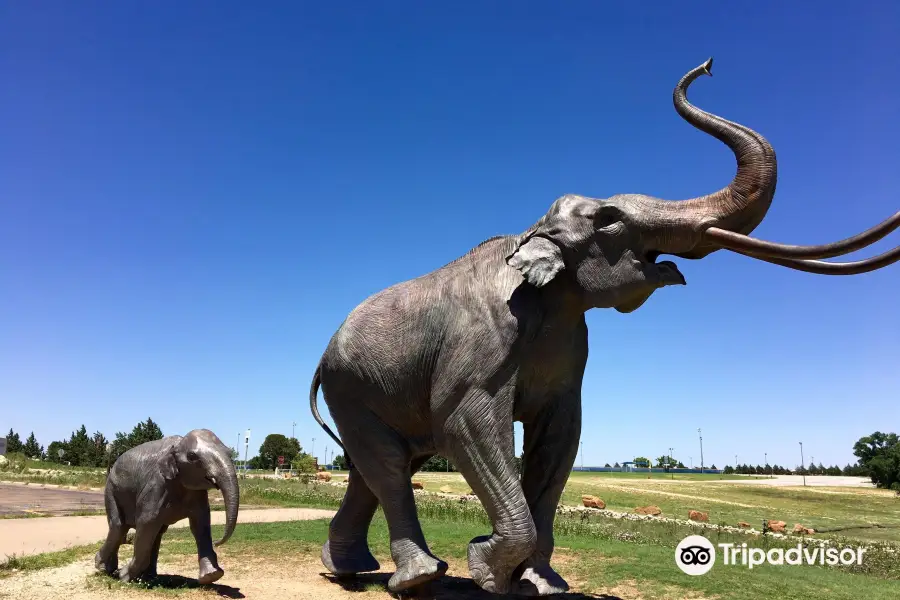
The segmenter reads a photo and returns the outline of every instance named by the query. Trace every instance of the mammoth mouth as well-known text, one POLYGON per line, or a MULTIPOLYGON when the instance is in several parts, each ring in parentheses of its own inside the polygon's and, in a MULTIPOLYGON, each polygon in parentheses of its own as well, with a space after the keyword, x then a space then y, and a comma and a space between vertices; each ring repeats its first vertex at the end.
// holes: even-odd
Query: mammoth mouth
POLYGON ((645 256, 646 263, 655 267, 656 274, 660 282, 664 285, 686 285, 686 280, 683 275, 678 269, 676 264, 668 260, 656 263, 661 253, 657 251, 648 251, 645 256))
POLYGON ((208 476, 204 478, 211 484, 214 489, 220 490, 219 485, 215 477, 209 476, 208 476))

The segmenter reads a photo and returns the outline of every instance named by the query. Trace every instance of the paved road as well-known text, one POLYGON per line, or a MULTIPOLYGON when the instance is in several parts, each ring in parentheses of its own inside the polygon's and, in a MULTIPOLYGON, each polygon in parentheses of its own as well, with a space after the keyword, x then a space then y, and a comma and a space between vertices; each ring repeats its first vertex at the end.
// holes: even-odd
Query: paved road
MULTIPOLYGON (((101 516, 75 516, 44 518, 4 519, 0 520, 0 561, 11 555, 28 555, 61 550, 69 547, 95 543, 105 539, 108 529, 105 515, 101 516)), ((238 532, 242 523, 277 522, 331 518, 336 512, 332 510, 291 508, 293 509, 258 509, 240 510, 238 518, 238 532)), ((213 511, 211 515, 213 524, 224 524, 225 516, 224 511, 213 511)), ((171 526, 170 529, 189 526, 188 520, 184 519, 171 526)))
POLYGON ((95 510, 104 510, 103 493, 98 491, 86 491, 63 489, 49 487, 43 488, 38 485, 28 485, 0 483, 0 515, 24 515, 30 512, 56 515, 65 514, 70 514, 76 511, 95 510))

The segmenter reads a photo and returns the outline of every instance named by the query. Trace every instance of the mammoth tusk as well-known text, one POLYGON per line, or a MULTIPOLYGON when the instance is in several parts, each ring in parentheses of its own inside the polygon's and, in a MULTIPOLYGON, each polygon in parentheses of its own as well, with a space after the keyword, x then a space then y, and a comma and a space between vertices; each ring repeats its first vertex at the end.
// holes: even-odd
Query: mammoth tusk
POLYGON ((811 259, 836 257, 868 246, 889 234, 900 226, 900 211, 881 223, 855 236, 834 243, 810 246, 789 245, 761 240, 712 226, 704 231, 704 239, 728 249, 759 258, 767 257, 789 259, 811 259))
POLYGON ((726 248, 735 252, 760 260, 798 270, 817 274, 832 275, 852 275, 864 273, 876 270, 891 264, 900 260, 900 245, 882 254, 865 260, 842 263, 833 263, 816 260, 802 260, 767 257, 736 249, 726 248))

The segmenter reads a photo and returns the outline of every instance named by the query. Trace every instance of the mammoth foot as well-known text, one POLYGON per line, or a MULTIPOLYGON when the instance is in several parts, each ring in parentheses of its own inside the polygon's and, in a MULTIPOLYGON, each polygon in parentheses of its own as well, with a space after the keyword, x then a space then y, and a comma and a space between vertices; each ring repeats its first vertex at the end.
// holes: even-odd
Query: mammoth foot
POLYGON ((519 595, 532 596, 542 596, 562 593, 570 590, 567 582, 548 565, 542 565, 538 566, 527 566, 524 570, 520 578, 517 591, 519 595))
POLYGON ((122 583, 141 582, 147 582, 151 581, 157 577, 156 567, 148 568, 142 571, 137 571, 130 561, 126 568, 119 570, 118 578, 122 583))
POLYGON ((335 546, 333 550, 330 539, 322 547, 321 560, 324 566, 332 573, 339 576, 376 571, 380 569, 380 565, 369 550, 365 542, 347 547, 335 546))
POLYGON ((468 563, 470 575, 477 585, 487 591, 499 594, 506 594, 510 592, 513 571, 521 562, 523 555, 528 556, 532 548, 525 544, 519 545, 510 542, 502 543, 498 539, 491 536, 480 536, 471 541, 468 548, 468 563))
POLYGON ((447 563, 425 552, 414 544, 405 541, 392 543, 392 555, 397 568, 387 584, 390 592, 398 592, 409 589, 438 578, 444 575, 448 568, 447 563))
POLYGON ((207 557, 199 558, 199 568, 198 583, 202 585, 210 584, 220 579, 224 575, 224 571, 220 567, 207 557))
POLYGON ((103 557, 99 551, 95 556, 95 568, 99 571, 111 575, 118 569, 118 561, 116 556, 108 558, 103 557))

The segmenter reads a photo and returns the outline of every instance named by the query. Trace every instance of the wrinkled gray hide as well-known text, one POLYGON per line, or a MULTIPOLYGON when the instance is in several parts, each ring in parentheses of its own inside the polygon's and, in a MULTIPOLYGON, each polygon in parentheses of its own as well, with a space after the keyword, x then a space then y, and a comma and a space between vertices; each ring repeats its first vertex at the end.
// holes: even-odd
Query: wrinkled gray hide
POLYGON ((109 529, 107 540, 95 556, 97 570, 112 574, 118 570, 118 551, 130 529, 135 528, 133 559, 117 574, 122 581, 147 580, 155 577, 161 540, 168 527, 181 519, 188 518, 197 545, 199 565, 198 581, 202 584, 212 583, 222 577, 223 572, 218 563, 211 536, 208 490, 216 488, 221 490, 226 508, 225 534, 215 545, 224 544, 235 530, 239 505, 239 487, 230 449, 212 432, 204 429, 196 429, 183 436, 172 436, 139 445, 122 454, 110 469, 105 490, 105 505, 109 529))

